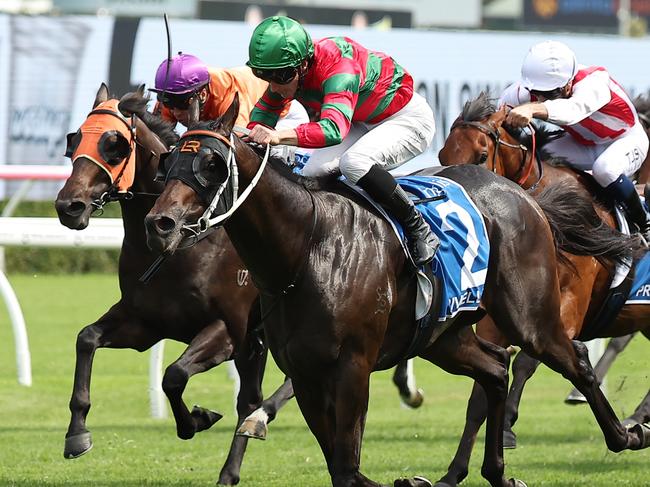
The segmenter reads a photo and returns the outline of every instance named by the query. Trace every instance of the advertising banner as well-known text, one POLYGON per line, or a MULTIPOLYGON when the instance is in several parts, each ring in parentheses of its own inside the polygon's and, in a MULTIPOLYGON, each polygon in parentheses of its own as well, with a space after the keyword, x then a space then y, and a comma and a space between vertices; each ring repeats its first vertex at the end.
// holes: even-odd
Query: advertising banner
POLYGON ((617 3, 613 0, 524 0, 524 25, 553 28, 574 26, 586 29, 600 28, 615 31, 619 23, 616 14, 617 3))
MULTIPOLYGON (((107 42, 98 42, 97 35, 103 29, 106 39, 110 33, 111 21, 82 17, 43 17, 11 16, 10 23, 11 72, 7 106, 8 122, 6 164, 70 164, 62 155, 65 151, 66 135, 70 130, 74 110, 81 110, 77 103, 83 96, 85 100, 83 112, 89 111, 94 98, 86 89, 91 82, 95 91, 106 76, 108 63, 107 42)), ((48 188, 59 187, 60 183, 38 183, 32 191, 33 195, 40 194, 48 188)), ((6 183, 9 191, 20 182, 6 183)), ((80 124, 82 120, 78 115, 74 120, 80 124)))
MULTIPOLYGON (((575 51, 580 63, 604 65, 632 96, 650 91, 650 80, 645 70, 639 69, 650 50, 650 39, 624 39, 615 37, 569 36, 518 33, 419 31, 400 29, 385 32, 369 29, 361 30, 339 27, 308 25, 307 28, 314 38, 345 34, 368 47, 388 53, 413 75, 417 89, 427 100, 434 111, 437 127, 434 143, 426 155, 420 156, 414 164, 437 164, 437 154, 443 144, 451 125, 460 112, 465 102, 476 97, 482 91, 487 91, 496 98, 507 85, 519 78, 521 63, 530 45, 551 38, 565 42, 575 51)), ((174 51, 182 51, 196 55, 210 65, 227 66, 244 65, 248 55, 248 44, 253 27, 246 24, 214 21, 172 21, 172 32, 174 51)), ((142 19, 134 47, 131 79, 133 84, 140 82, 152 84, 156 68, 166 55, 166 45, 164 25, 161 19, 142 19)))
MULTIPOLYGON (((6 149, 8 113, 7 107, 9 99, 9 87, 10 83, 9 70, 11 57, 10 52, 9 36, 10 32, 9 21, 10 17, 6 15, 0 15, 0 161, 7 161, 6 149)), ((4 199, 6 192, 5 190, 6 182, 0 179, 0 199, 4 199)))
MULTIPOLYGON (((525 26, 552 30, 565 29, 576 29, 590 32, 595 29, 600 31, 617 32, 619 23, 617 14, 620 4, 620 0, 524 0, 524 11, 523 22, 525 26)), ((641 17, 650 18, 650 0, 631 0, 630 5, 631 14, 641 17)))
MULTIPOLYGON (((0 145, 3 164, 70 164, 63 156, 66 133, 77 129, 86 117, 101 82, 112 81, 111 91, 119 95, 141 83, 152 86, 156 68, 168 56, 163 18, 133 19, 125 24, 121 19, 89 17, 0 17, 0 101, 0 128, 5 135, 0 145)), ((551 38, 566 42, 575 52, 581 64, 605 66, 632 96, 650 91, 650 79, 643 67, 650 51, 650 38, 626 39, 620 37, 481 32, 354 29, 349 27, 306 25, 314 38, 344 34, 370 48, 386 52, 412 74, 417 89, 427 100, 434 112, 437 128, 435 139, 427 153, 399 169, 405 171, 426 165, 437 164, 437 155, 453 122, 467 101, 486 91, 496 98, 507 85, 518 78, 522 60, 531 44, 551 38)), ((182 51, 201 57, 209 66, 242 66, 248 58, 248 45, 253 26, 240 22, 182 20, 171 18, 173 52, 182 51)), ((29 196, 45 199, 54 198, 60 183, 49 183, 29 196)))

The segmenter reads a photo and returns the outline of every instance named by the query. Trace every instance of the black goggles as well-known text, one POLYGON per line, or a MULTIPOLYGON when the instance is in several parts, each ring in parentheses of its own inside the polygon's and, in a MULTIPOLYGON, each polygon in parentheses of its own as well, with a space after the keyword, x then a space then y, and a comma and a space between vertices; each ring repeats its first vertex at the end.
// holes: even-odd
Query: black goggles
POLYGON ((195 96, 195 92, 186 93, 182 94, 175 94, 165 92, 165 93, 157 93, 157 99, 161 104, 167 108, 171 109, 188 110, 191 99, 195 96))
POLYGON ((539 98, 543 98, 546 100, 554 100, 560 98, 565 87, 560 87, 549 91, 529 90, 531 94, 539 98))
POLYGON ((293 67, 286 67, 288 68, 272 69, 252 69, 255 76, 265 81, 280 84, 288 84, 294 79, 297 74, 297 68, 293 67))

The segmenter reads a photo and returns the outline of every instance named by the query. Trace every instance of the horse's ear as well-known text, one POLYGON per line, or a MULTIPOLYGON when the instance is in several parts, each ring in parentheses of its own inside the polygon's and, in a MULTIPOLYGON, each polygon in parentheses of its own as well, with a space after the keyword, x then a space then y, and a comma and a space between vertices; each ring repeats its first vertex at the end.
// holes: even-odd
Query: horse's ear
POLYGON ((198 97, 194 96, 191 101, 189 105, 188 114, 188 127, 192 127, 192 126, 197 124, 200 120, 200 103, 198 97))
POLYGON ((222 117, 221 121, 221 125, 228 133, 232 132, 234 126, 239 113, 239 95, 237 91, 230 106, 227 110, 222 117))
POLYGON ((145 84, 143 83, 139 85, 136 91, 136 93, 140 98, 144 98, 145 94, 145 84))
POLYGON ((108 100, 109 96, 109 90, 106 84, 102 82, 102 83, 96 95, 96 97, 93 105, 93 109, 99 105, 99 104, 104 102, 108 100))

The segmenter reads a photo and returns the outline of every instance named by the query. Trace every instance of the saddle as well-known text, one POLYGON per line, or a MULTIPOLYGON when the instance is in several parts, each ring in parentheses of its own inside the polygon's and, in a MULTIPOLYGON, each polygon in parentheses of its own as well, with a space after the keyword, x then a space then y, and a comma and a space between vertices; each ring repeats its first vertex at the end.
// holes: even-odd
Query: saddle
POLYGON ((411 262, 417 282, 417 294, 415 310, 416 327, 412 341, 405 353, 407 358, 417 355, 429 342, 434 332, 439 335, 450 325, 453 317, 461 311, 478 309, 483 290, 489 257, 489 241, 482 216, 462 187, 450 179, 428 176, 413 175, 396 179, 406 192, 411 194, 418 209, 442 243, 431 264, 417 268, 409 254, 404 233, 398 222, 389 215, 361 189, 343 180, 345 185, 368 201, 389 224, 399 239, 406 257, 411 262))

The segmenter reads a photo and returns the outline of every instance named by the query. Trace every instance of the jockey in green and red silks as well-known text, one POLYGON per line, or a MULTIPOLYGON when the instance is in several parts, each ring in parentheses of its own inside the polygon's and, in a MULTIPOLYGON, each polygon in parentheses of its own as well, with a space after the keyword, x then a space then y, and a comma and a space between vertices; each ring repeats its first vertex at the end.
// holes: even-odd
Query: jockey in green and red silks
POLYGON ((389 56, 381 52, 369 50, 347 37, 335 37, 312 41, 310 36, 298 22, 286 17, 276 16, 264 20, 254 31, 249 47, 249 65, 256 76, 269 82, 269 88, 255 106, 250 116, 251 139, 257 143, 284 144, 316 149, 303 169, 304 176, 318 176, 340 172, 351 182, 358 184, 400 221, 406 232, 412 256, 417 264, 432 260, 439 243, 413 204, 388 171, 424 152, 431 142, 435 132, 433 113, 423 97, 414 92, 411 75, 389 56), (292 99, 300 101, 314 116, 315 121, 299 125, 294 129, 275 130, 279 114, 292 99))

